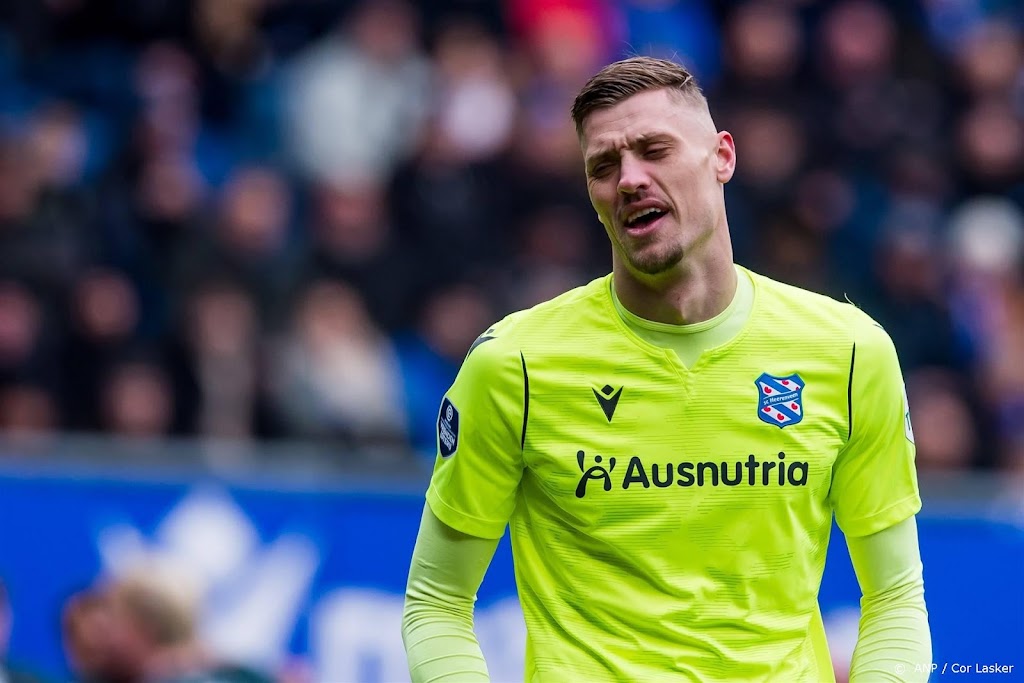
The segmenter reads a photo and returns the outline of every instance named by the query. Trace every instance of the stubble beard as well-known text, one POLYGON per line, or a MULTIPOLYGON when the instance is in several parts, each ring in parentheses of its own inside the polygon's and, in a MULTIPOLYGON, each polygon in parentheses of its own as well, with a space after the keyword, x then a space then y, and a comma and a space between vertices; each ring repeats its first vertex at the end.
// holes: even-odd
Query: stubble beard
POLYGON ((669 245, 649 245, 647 249, 632 251, 626 249, 626 259, 632 269, 643 275, 654 276, 665 273, 673 269, 683 260, 685 253, 683 246, 679 244, 669 245))
POLYGON ((696 258, 697 254, 706 250, 716 234, 716 230, 713 216, 709 215, 697 224, 703 228, 694 234, 681 234, 677 232, 655 236, 653 243, 638 245, 631 250, 626 242, 620 244, 625 262, 636 274, 655 277, 677 270, 683 260, 696 258))

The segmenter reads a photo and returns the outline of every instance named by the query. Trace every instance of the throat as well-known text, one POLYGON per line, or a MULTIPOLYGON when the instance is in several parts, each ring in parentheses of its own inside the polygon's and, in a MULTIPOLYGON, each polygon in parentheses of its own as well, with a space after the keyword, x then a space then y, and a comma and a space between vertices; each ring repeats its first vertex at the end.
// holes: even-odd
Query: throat
POLYGON ((636 317, 652 322, 673 325, 690 325, 708 321, 726 311, 736 297, 738 281, 736 270, 730 260, 726 268, 712 274, 708 272, 698 273, 691 270, 682 274, 677 272, 656 278, 640 278, 622 268, 616 268, 613 277, 613 286, 617 297, 622 306, 636 317))

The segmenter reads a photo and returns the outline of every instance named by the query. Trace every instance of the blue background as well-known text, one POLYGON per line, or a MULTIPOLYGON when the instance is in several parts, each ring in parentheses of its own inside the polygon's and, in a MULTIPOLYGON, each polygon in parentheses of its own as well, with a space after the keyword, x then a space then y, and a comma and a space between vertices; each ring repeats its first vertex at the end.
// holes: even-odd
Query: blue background
MULTIPOLYGON (((80 475, 21 476, 0 473, 0 549, 0 571, 10 589, 15 622, 10 651, 13 659, 33 663, 46 674, 66 674, 58 628, 61 605, 68 595, 88 584, 102 567, 96 537, 111 524, 128 523, 149 537, 167 513, 197 486, 210 480, 182 475, 170 482, 145 477, 80 475)), ((422 508, 422 493, 415 487, 402 491, 369 482, 345 488, 326 488, 316 485, 275 488, 269 485, 216 483, 242 509, 265 543, 286 533, 298 533, 319 548, 320 564, 292 635, 290 649, 299 655, 309 651, 308 620, 318 597, 342 587, 372 588, 397 595, 403 593, 407 567, 422 508)), ((931 516, 926 508, 920 519, 920 535, 936 662, 1015 664, 1015 673, 997 680, 1013 680, 1024 666, 1024 530, 1008 523, 969 517, 931 516)), ((859 594, 841 533, 834 531, 820 597, 823 612, 857 605, 859 594)), ((508 540, 504 540, 480 593, 481 607, 515 593, 508 540)))

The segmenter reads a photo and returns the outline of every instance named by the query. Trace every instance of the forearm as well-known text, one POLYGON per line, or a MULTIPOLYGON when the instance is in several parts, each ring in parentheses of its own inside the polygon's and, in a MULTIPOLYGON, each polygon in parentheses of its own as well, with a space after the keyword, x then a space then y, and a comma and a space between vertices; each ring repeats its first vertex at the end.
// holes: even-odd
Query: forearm
POLYGON ((483 682, 489 680, 486 665, 473 629, 472 605, 440 605, 429 599, 410 592, 407 596, 403 622, 403 635, 411 677, 413 683, 483 682))
POLYGON ((927 613, 925 606, 923 580, 918 580, 880 596, 863 599, 858 641, 851 666, 850 683, 863 683, 881 681, 928 681, 931 645, 927 613))
POLYGON ((930 672, 931 640, 924 594, 922 567, 919 557, 915 520, 911 519, 866 539, 849 539, 851 555, 863 590, 858 640, 850 670, 850 683, 871 683, 889 681, 905 683, 927 681, 930 672))
POLYGON ((402 634, 413 683, 483 683, 489 680, 485 661, 474 632, 473 613, 476 592, 497 545, 497 541, 466 536, 446 527, 427 508, 424 513, 411 565, 403 617, 402 634))

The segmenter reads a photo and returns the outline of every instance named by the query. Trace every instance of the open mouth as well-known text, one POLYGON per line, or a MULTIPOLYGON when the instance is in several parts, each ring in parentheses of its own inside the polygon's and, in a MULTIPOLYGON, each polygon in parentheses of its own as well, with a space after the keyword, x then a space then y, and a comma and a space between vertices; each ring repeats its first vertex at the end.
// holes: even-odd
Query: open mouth
POLYGON ((624 226, 629 233, 634 234, 642 233, 652 228, 656 222, 667 213, 663 210, 651 207, 637 211, 629 215, 624 222, 624 226))

